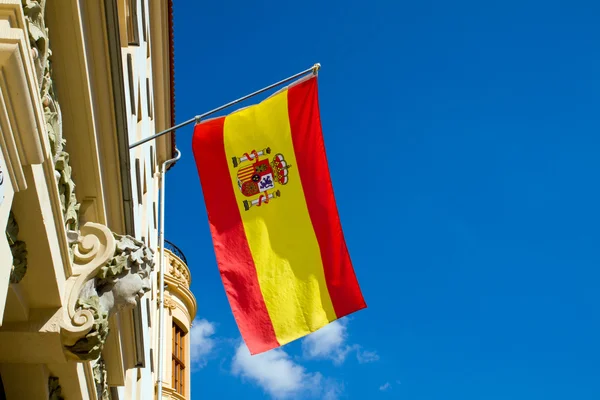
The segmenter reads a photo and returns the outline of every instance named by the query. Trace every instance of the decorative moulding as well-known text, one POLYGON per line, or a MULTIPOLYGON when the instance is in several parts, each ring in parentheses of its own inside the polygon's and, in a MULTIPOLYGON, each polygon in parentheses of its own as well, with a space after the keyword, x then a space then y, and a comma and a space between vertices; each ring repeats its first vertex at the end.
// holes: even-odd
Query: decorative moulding
POLYGON ((0 3, 0 19, 4 24, 8 23, 8 26, 13 28, 24 29, 24 24, 22 8, 21 4, 21 0, 2 0, 0 3))
POLYGON ((165 282, 167 286, 167 291, 170 293, 171 297, 176 297, 182 302, 185 307, 185 312, 189 314, 189 319, 192 320, 194 319, 197 311, 197 303, 195 298, 193 294, 189 288, 185 284, 169 275, 165 275, 165 282))
POLYGON ((50 376, 48 379, 48 384, 49 400, 64 400, 64 398, 62 394, 62 389, 59 382, 59 378, 58 377, 50 376))
POLYGON ((44 125, 42 143, 48 143, 52 158, 52 163, 58 189, 62 212, 66 228, 74 230, 78 229, 78 213, 80 205, 75 195, 75 184, 72 178, 72 170, 70 164, 70 156, 65 150, 66 141, 63 137, 62 118, 61 108, 56 95, 51 61, 52 53, 49 44, 48 30, 46 26, 45 16, 47 0, 28 0, 23 2, 23 10, 31 52, 31 61, 37 85, 33 96, 42 106, 35 108, 40 110, 40 120, 44 125))
POLYGON ((19 230, 18 224, 11 210, 6 229, 6 234, 13 258, 12 267, 10 277, 10 284, 19 283, 23 278, 27 270, 27 250, 26 243, 18 238, 19 230))
POLYGON ((184 284, 189 287, 191 283, 191 276, 188 268, 182 260, 171 252, 167 250, 169 267, 168 272, 171 276, 184 284))
POLYGON ((43 115, 37 80, 31 58, 28 36, 25 30, 25 19, 20 0, 3 0, 0 5, 0 146, 3 150, 9 175, 16 192, 27 188, 22 165, 42 164, 50 156, 49 148, 44 136, 45 132, 43 115))
POLYGON ((165 296, 164 299, 164 307, 168 309, 173 310, 177 308, 177 306, 174 300, 169 296, 165 296))

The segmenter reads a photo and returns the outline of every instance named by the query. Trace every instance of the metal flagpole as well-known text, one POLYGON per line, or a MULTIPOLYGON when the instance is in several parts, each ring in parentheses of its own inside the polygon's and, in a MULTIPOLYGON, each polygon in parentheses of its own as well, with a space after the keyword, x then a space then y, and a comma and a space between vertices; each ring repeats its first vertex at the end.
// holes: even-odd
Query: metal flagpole
MULTIPOLYGON (((180 151, 176 148, 176 157, 165 161, 161 166, 160 179, 160 219, 159 244, 160 248, 159 261, 159 283, 158 287, 159 293, 159 321, 158 344, 157 389, 157 398, 161 400, 162 396, 164 353, 164 270, 165 261, 164 258, 164 231, 165 195, 165 186, 166 166, 175 162, 180 159, 181 155, 180 151)), ((309 73, 317 74, 321 66, 318 62, 310 68, 242 97, 176 125, 132 144, 129 147, 130 150, 140 145, 194 122, 199 122, 204 118, 224 109, 257 95, 309 73)))
POLYGON ((321 66, 318 62, 315 65, 310 68, 291 76, 273 84, 221 106, 197 116, 163 131, 134 143, 129 146, 130 150, 140 145, 164 135, 170 132, 194 122, 199 122, 204 118, 247 99, 290 81, 311 72, 316 75, 321 66))

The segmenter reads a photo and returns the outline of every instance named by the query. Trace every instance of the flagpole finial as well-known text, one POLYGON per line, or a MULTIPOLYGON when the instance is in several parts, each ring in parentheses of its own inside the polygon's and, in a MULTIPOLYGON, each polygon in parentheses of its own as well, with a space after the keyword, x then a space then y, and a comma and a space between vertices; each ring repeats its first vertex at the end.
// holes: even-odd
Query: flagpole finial
POLYGON ((321 64, 320 63, 316 63, 315 65, 314 63, 313 69, 313 73, 316 74, 317 74, 317 73, 320 69, 321 68, 321 64))

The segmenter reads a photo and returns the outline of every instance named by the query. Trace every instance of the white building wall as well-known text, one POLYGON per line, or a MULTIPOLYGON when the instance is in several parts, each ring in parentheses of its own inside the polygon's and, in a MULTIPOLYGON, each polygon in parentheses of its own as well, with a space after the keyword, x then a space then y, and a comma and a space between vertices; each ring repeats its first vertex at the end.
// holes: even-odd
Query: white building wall
MULTIPOLYGON (((150 25, 148 0, 132 0, 136 6, 134 29, 137 29, 137 39, 139 44, 130 43, 122 48, 123 71, 127 112, 129 144, 136 142, 155 133, 154 110, 152 98, 152 66, 150 50, 150 25)), ((143 241, 156 252, 156 262, 158 267, 158 198, 159 168, 157 164, 156 145, 153 140, 130 151, 131 176, 134 216, 134 233, 136 238, 143 241)), ((125 388, 120 388, 122 398, 145 400, 154 398, 155 382, 152 363, 150 354, 156 340, 153 336, 150 326, 154 321, 148 321, 148 315, 154 315, 156 308, 155 292, 157 275, 155 270, 153 282, 154 288, 141 299, 145 364, 144 368, 127 370, 127 383, 125 388), (148 304, 151 309, 149 313, 148 304)), ((129 12, 128 1, 124 1, 125 10, 129 12)), ((130 31, 126 33, 127 41, 131 39, 130 31)))
MULTIPOLYGON (((113 217, 110 221, 104 209, 109 207, 109 202, 102 203, 108 197, 120 200, 120 186, 110 179, 116 175, 118 163, 106 158, 116 146, 108 146, 114 142, 105 139, 114 135, 112 107, 107 99, 112 99, 111 82, 100 71, 111 66, 98 60, 113 60, 104 54, 103 31, 101 10, 108 2, 90 2, 71 0, 60 0, 48 8, 46 18, 53 23, 51 46, 58 61, 54 75, 62 93, 64 117, 67 121, 81 116, 66 129, 72 165, 76 166, 78 200, 83 203, 81 215, 85 220, 113 227, 114 232, 124 233, 119 223, 121 211, 111 203, 113 217), (86 111, 77 113, 67 112, 74 109, 86 111), (83 177, 91 177, 88 186, 83 177), (106 170, 114 164, 115 170, 106 170), (111 195, 104 195, 109 188, 111 195)), ((116 0, 119 12, 133 17, 138 43, 121 42, 122 72, 124 82, 127 128, 130 144, 155 133, 155 113, 153 97, 153 77, 150 38, 150 0, 116 0)), ((133 214, 133 232, 128 232, 157 252, 158 245, 158 172, 156 143, 150 142, 130 152, 133 214)), ((119 399, 154 399, 156 360, 156 335, 152 333, 157 329, 158 318, 153 317, 156 313, 156 278, 152 289, 141 301, 141 321, 145 367, 126 369, 126 386, 117 386, 111 390, 117 392, 119 399)), ((84 393, 83 398, 94 398, 95 390, 88 363, 72 364, 53 364, 53 372, 61 377, 64 391, 84 393), (70 365, 76 365, 77 379, 62 378, 74 376, 60 372, 70 365), (68 389, 74 383, 80 387, 78 391, 68 389)), ((19 187, 10 167, 14 163, 5 147, 0 150, 0 166, 5 179, 0 196, 0 221, 5 225, 13 194, 19 187)), ((7 268, 0 271, 0 323, 2 322, 7 289, 7 268)), ((47 155, 38 160, 28 159, 34 171, 38 171, 36 178, 44 178, 41 163, 49 164, 47 155)), ((29 386, 35 383, 47 391, 47 370, 40 367, 42 379, 30 379, 29 386)), ((0 260, 12 259, 5 240, 0 240, 0 260)), ((29 304, 38 307, 59 307, 63 294, 57 289, 54 294, 57 300, 54 304, 29 304)), ((119 14, 121 39, 131 33, 119 14)), ((10 5, 21 8, 21 0, 1 1, 3 7, 10 5)), ((28 133, 45 131, 41 127, 37 130, 19 122, 21 128, 28 133)), ((55 260, 52 264, 61 274, 64 262, 55 260)), ((68 252, 66 236, 65 235, 63 256, 67 259, 68 252)), ((59 279, 56 286, 63 290, 64 282, 59 279)), ((27 276, 30 280, 36 271, 33 267, 27 276)), ((41 251, 39 245, 31 255, 39 255, 41 251)), ((0 136, 9 134, 3 126, 0 136)), ((52 220, 40 218, 49 226, 52 220)), ((53 167, 45 177, 52 177, 53 167)), ((44 301, 51 297, 44 291, 44 301)), ((54 235, 47 239, 59 242, 54 235)), ((19 110, 32 110, 29 105, 19 110)), ((11 364, 7 364, 12 371, 17 371, 11 364)), ((34 186, 30 186, 29 193, 33 193, 34 186)), ((152 2, 154 9, 160 3, 152 2)), ((44 285, 48 286, 48 280, 43 280, 44 285)), ((164 93, 159 87, 156 93, 164 93)), ((166 97, 160 101, 172 101, 166 97)), ((9 74, 14 84, 14 75, 9 74)), ((22 91, 16 94, 23 98, 22 91)), ((21 136, 20 143, 26 143, 21 136)), ((30 398, 21 396, 12 398, 30 398)))

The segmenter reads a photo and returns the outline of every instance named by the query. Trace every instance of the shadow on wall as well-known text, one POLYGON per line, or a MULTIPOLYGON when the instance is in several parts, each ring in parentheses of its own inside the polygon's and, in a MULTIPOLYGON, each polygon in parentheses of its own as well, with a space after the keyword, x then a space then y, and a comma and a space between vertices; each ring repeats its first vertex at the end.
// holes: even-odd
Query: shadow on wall
POLYGON ((5 393, 1 376, 0 377, 0 400, 8 400, 6 399, 6 395, 5 393))

